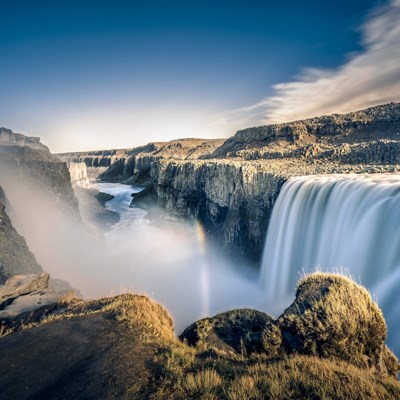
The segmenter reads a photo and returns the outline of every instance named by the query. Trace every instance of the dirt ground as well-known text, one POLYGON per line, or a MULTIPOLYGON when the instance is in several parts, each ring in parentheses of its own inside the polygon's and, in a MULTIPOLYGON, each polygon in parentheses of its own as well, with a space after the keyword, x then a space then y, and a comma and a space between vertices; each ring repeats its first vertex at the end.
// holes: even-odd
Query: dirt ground
POLYGON ((61 320, 15 333, 0 339, 0 396, 2 400, 48 399, 114 399, 118 398, 141 399, 147 398, 153 387, 157 374, 157 366, 153 363, 156 348, 140 342, 132 329, 110 317, 106 312, 91 315, 61 320))

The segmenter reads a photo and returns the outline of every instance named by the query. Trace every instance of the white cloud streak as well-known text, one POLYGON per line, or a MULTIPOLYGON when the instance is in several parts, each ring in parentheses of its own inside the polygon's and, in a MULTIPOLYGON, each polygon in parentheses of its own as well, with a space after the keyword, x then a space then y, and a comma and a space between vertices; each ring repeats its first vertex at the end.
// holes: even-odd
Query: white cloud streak
POLYGON ((392 0, 387 4, 374 9, 369 15, 361 27, 363 50, 358 53, 349 55, 348 60, 338 68, 331 70, 316 68, 306 68, 297 79, 291 82, 281 83, 274 86, 274 94, 253 105, 227 111, 224 116, 225 120, 235 120, 237 126, 247 126, 291 121, 325 114, 350 112, 374 105, 400 100, 400 0, 392 0))

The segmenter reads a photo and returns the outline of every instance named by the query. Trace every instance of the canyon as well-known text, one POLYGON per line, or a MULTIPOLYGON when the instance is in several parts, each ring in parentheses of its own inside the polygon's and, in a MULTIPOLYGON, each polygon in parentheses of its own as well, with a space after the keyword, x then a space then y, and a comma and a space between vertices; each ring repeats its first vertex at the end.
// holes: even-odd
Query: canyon
MULTIPOLYGON (((399 319, 394 285, 383 280, 383 289, 390 288, 390 313, 383 314, 367 290, 340 274, 314 273, 299 279, 294 300, 292 293, 299 267, 296 261, 283 263, 285 250, 293 248, 293 260, 301 260, 303 235, 317 235, 313 240, 325 253, 331 244, 313 221, 314 203, 308 201, 317 190, 296 189, 295 182, 326 179, 320 175, 329 175, 335 188, 337 178, 359 182, 363 176, 393 180, 400 171, 400 103, 392 103, 342 115, 323 116, 302 121, 244 129, 226 140, 186 139, 152 143, 133 149, 89 151, 53 155, 39 140, 0 127, 0 324, 0 388, 6 397, 95 398, 222 398, 283 396, 290 392, 302 399, 305 385, 313 392, 336 398, 398 398, 400 391, 398 380, 399 362, 386 344, 395 346, 393 324, 399 319), (311 215, 298 223, 293 240, 267 241, 260 286, 254 271, 246 278, 247 261, 259 270, 268 232, 280 238, 289 226, 280 225, 283 213, 278 206, 290 188, 308 193, 283 208, 297 215, 311 215), (261 311, 238 309, 217 314, 208 304, 220 296, 256 303, 257 296, 283 308, 273 317, 261 311), (80 292, 58 279, 51 279, 44 271, 71 277, 73 287, 84 276, 86 287, 95 282, 115 290, 122 282, 128 290, 103 299, 104 291, 93 300, 79 299, 80 292), (118 276, 123 270, 142 284, 148 278, 156 282, 154 292, 173 314, 145 296, 130 293, 129 283, 118 276), (240 272, 219 264, 219 253, 236 260, 240 272), (279 284, 293 298, 280 304, 279 284), (158 285, 174 297, 172 302, 159 296, 158 285), (186 315, 184 331, 177 309, 186 315), (211 247, 218 252, 214 257, 207 253, 211 247), (267 265, 269 254, 274 260, 272 267, 267 265), (199 319, 198 305, 206 318, 199 319), (384 316, 388 317, 389 337, 384 316), (342 385, 342 378, 353 384, 342 385)), ((391 252, 369 260, 370 283, 378 283, 376 265, 399 252, 391 242, 391 252)), ((397 181, 390 191, 391 209, 396 206, 397 181)), ((340 193, 337 207, 346 202, 347 193, 340 193)), ((317 209, 330 213, 322 198, 317 209)), ((358 193, 361 198, 368 198, 365 184, 358 193)), ((363 209, 367 215, 375 203, 371 200, 363 209)), ((385 237, 396 237, 396 223, 385 237)), ((374 218, 375 237, 379 226, 380 216, 374 218)), ((389 267, 399 279, 395 263, 389 267)), ((358 207, 358 197, 351 209, 358 207)), ((389 208, 383 207, 382 216, 389 208)))
POLYGON ((265 238, 273 207, 283 184, 292 177, 308 175, 340 173, 372 173, 395 172, 400 170, 400 103, 390 103, 347 114, 317 117, 301 121, 243 129, 227 140, 182 139, 164 143, 153 143, 133 149, 67 153, 58 156, 71 165, 77 163, 83 171, 86 165, 89 176, 105 180, 141 184, 147 188, 132 201, 143 206, 155 204, 175 215, 198 219, 205 228, 208 237, 226 253, 246 258, 256 263, 260 263, 265 238))

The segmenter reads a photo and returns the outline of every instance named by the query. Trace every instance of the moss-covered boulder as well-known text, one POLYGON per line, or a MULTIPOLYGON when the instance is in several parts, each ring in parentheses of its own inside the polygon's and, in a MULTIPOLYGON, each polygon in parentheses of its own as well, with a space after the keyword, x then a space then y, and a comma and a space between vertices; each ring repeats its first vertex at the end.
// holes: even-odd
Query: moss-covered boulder
MULTIPOLYGON (((181 340, 186 340, 189 345, 193 346, 199 344, 203 344, 207 346, 216 348, 241 354, 245 353, 260 352, 264 350, 263 339, 263 335, 274 322, 273 318, 262 312, 250 309, 238 309, 215 315, 214 317, 202 319, 194 323, 184 330, 180 337, 181 340)), ((273 341, 266 346, 273 348, 273 341)))
POLYGON ((286 352, 320 356, 326 358, 335 358, 349 362, 361 368, 366 368, 396 376, 399 366, 396 358, 384 344, 387 332, 385 321, 381 311, 366 289, 357 284, 350 279, 336 274, 320 273, 314 273, 303 278, 298 284, 296 298, 292 305, 278 318, 278 324, 282 332, 282 347, 286 352))

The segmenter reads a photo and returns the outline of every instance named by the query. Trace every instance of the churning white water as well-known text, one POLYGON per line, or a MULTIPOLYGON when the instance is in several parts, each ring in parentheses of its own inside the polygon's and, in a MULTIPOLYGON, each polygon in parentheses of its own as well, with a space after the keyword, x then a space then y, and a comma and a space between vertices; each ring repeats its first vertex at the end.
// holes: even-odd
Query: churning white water
POLYGON ((400 318, 400 174, 355 175, 344 175, 309 176, 292 178, 284 185, 274 207, 268 231, 262 264, 261 279, 264 286, 268 302, 289 305, 294 296, 294 289, 300 275, 314 270, 331 271, 342 268, 349 271, 354 278, 369 289, 383 311, 388 325, 389 335, 388 342, 398 355, 400 351, 400 336, 398 335, 400 318))

